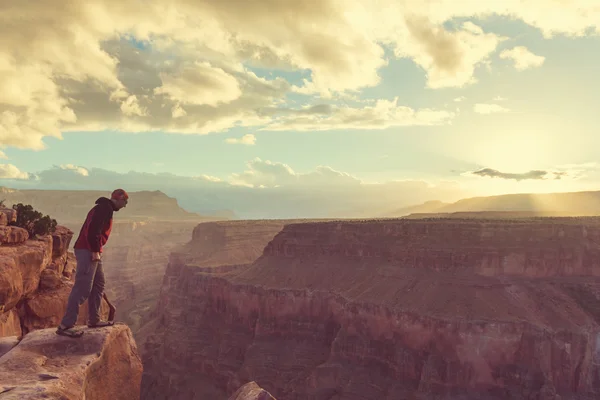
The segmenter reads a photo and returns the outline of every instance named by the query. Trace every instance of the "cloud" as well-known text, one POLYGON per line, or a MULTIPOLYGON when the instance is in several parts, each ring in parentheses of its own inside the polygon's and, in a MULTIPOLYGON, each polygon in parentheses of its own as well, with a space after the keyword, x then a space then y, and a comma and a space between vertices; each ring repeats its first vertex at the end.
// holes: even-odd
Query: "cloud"
POLYGON ((255 135, 251 134, 245 134, 245 135, 238 139, 239 138, 228 138, 224 141, 227 143, 232 144, 234 144, 255 145, 256 141, 256 139, 255 135))
POLYGON ((589 163, 577 164, 568 164, 556 166, 557 167, 541 170, 532 170, 520 173, 511 173, 503 172, 490 168, 484 168, 474 171, 469 171, 461 175, 465 176, 472 176, 496 178, 519 181, 524 180, 561 180, 565 179, 574 180, 578 180, 586 177, 588 172, 593 171, 600 171, 600 166, 598 163, 593 162, 589 163))
POLYGON ((232 75, 226 72, 221 68, 216 68, 207 62, 196 62, 186 67, 174 74, 160 73, 162 84, 163 85, 153 90, 155 94, 167 94, 173 101, 189 104, 217 106, 221 103, 229 103, 237 99, 242 95, 238 80, 232 75))
MULTIPOLYGON (((504 38, 492 32, 486 32, 469 19, 498 15, 520 20, 539 29, 547 37, 558 34, 581 36, 598 32, 600 9, 590 0, 511 2, 432 0, 424 2, 383 0, 375 6, 366 0, 344 1, 335 0, 282 2, 277 0, 225 1, 200 0, 146 1, 143 8, 135 1, 100 0, 92 2, 63 2, 41 0, 29 3, 12 2, 0 6, 0 146, 36 149, 44 149, 44 137, 60 137, 64 131, 100 131, 108 129, 130 132, 162 131, 185 134, 202 134, 225 131, 234 127, 257 127, 270 125, 272 119, 259 112, 262 108, 279 107, 291 90, 324 96, 351 96, 382 82, 378 72, 394 57, 407 58, 424 70, 429 88, 460 87, 474 83, 477 67, 490 65, 490 56, 504 38), (284 79, 258 77, 254 71, 301 73, 307 79, 298 87, 284 79)), ((517 68, 529 68, 540 63, 540 57, 519 51, 517 46, 504 55, 515 61, 517 68)), ((339 123, 319 125, 335 128, 339 123)))
POLYGON ((306 173, 296 173, 289 165, 282 163, 256 158, 246 164, 249 169, 239 174, 232 174, 230 178, 230 183, 236 185, 241 185, 251 187, 309 186, 325 186, 349 185, 361 184, 360 180, 346 173, 335 170, 328 166, 318 166, 314 171, 306 173))
POLYGON ((448 124, 455 117, 455 113, 443 110, 427 109, 415 110, 409 107, 397 105, 398 98, 392 100, 377 100, 374 105, 357 108, 346 106, 335 106, 323 105, 300 110, 288 109, 266 109, 261 111, 268 115, 274 121, 260 130, 279 131, 286 130, 311 131, 339 129, 384 129, 395 126, 430 126, 448 124))
POLYGON ((427 72, 427 86, 431 88, 460 87, 477 82, 473 73, 477 66, 486 62, 488 58, 495 50, 497 46, 504 38, 491 33, 484 33, 480 27, 470 22, 465 22, 459 30, 452 32, 433 24, 426 17, 411 17, 406 19, 406 26, 411 35, 400 45, 394 50, 397 56, 411 58, 427 72))
POLYGON ((529 51, 526 47, 522 46, 518 46, 508 50, 503 50, 500 54, 500 58, 505 59, 509 59, 513 61, 514 65, 517 70, 521 71, 532 68, 540 67, 545 62, 545 57, 536 55, 529 51))
POLYGON ((532 170, 527 172, 521 173, 507 173, 501 172, 497 170, 489 168, 485 168, 483 169, 471 172, 471 174, 483 177, 488 177, 505 179, 509 179, 518 181, 522 180, 541 179, 545 179, 549 173, 547 171, 539 170, 532 170))
POLYGON ((506 108, 503 107, 496 104, 478 103, 474 105, 474 110, 476 113, 483 114, 488 114, 506 112, 511 111, 506 108))
POLYGON ((465 96, 461 96, 456 98, 455 97, 454 102, 461 102, 467 99, 466 98, 465 96))
POLYGON ((122 102, 120 108, 124 115, 129 116, 137 115, 139 116, 143 116, 147 115, 147 110, 140 107, 137 97, 134 95, 130 95, 126 100, 122 102))
POLYGON ((59 168, 63 170, 73 171, 78 174, 84 176, 89 176, 89 171, 85 168, 81 167, 71 164, 67 164, 63 165, 60 165, 59 168))
POLYGON ((11 164, 0 164, 0 179, 8 179, 25 180, 30 179, 30 175, 26 172, 21 171, 15 166, 11 164))
POLYGON ((22 175, 23 180, 16 180, 17 173, 7 174, 3 185, 15 188, 26 188, 76 190, 112 190, 116 187, 122 187, 129 191, 150 190, 160 190, 178 199, 178 203, 187 210, 204 213, 224 209, 233 210, 240 218, 305 218, 326 217, 337 218, 353 216, 373 216, 387 210, 424 202, 433 199, 453 201, 465 196, 466 192, 455 182, 429 182, 421 180, 403 180, 374 183, 366 182, 350 174, 325 165, 317 166, 307 171, 298 171, 286 163, 256 158, 247 163, 245 170, 223 178, 202 174, 193 177, 164 173, 145 173, 133 171, 122 173, 101 169, 69 166, 57 166, 29 175, 29 179, 22 175), (77 173, 76 168, 84 168, 88 173, 87 177, 77 173))

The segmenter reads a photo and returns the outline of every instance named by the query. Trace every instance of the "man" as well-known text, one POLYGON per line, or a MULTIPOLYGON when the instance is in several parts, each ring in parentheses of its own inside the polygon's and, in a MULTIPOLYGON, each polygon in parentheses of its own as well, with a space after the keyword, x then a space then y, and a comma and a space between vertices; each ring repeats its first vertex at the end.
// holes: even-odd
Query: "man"
POLYGON ((72 329, 78 318, 79 308, 87 299, 89 308, 88 327, 92 328, 109 326, 113 325, 113 321, 100 321, 100 309, 105 283, 101 257, 103 247, 107 242, 112 228, 113 212, 118 211, 127 205, 129 196, 123 189, 116 189, 111 193, 111 198, 101 197, 96 200, 95 205, 89 212, 74 245, 74 251, 77 263, 75 282, 72 288, 68 301, 66 312, 56 333, 63 336, 76 337, 83 335, 83 331, 72 329))

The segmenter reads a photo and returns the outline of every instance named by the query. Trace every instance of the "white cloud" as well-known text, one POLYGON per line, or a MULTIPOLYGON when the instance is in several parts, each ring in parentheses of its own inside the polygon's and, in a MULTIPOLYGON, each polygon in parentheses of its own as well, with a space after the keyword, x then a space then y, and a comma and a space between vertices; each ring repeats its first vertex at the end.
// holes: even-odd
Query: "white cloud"
POLYGON ((198 177, 199 179, 210 182, 222 182, 222 180, 220 178, 203 174, 198 177))
POLYGON ((147 110, 141 108, 135 95, 130 95, 126 100, 122 102, 120 108, 123 113, 128 116, 136 115, 143 116, 147 115, 147 110))
MULTIPOLYGON (((14 2, 2 6, 0 14, 0 145, 43 150, 43 138, 49 136, 60 138, 63 131, 116 129, 135 132, 159 130, 189 134, 201 134, 224 131, 235 126, 265 126, 271 119, 258 113, 259 108, 278 106, 292 86, 282 78, 264 79, 252 73, 249 67, 308 72, 306 84, 293 90, 333 97, 344 91, 349 95, 380 82, 379 69, 389 63, 383 46, 393 48, 396 55, 412 60, 424 70, 429 88, 459 87, 474 83, 477 66, 490 66, 489 57, 504 38, 487 31, 467 19, 499 15, 517 19, 540 29, 546 37, 561 33, 575 37, 599 30, 600 10, 594 0, 551 1, 543 0, 520 1, 442 0, 409 1, 383 0, 375 4, 366 0, 324 0, 221 2, 201 0, 146 1, 143 8, 135 1, 100 0, 92 2, 59 2, 52 0, 40 0, 32 3, 14 2), (468 20, 455 29, 450 26, 457 18, 468 20), (151 49, 139 49, 132 45, 131 38, 151 49)), ((540 56, 522 52, 517 47, 504 54, 515 61, 517 68, 530 68, 542 63, 540 56)))
POLYGON ((73 171, 78 174, 82 176, 89 176, 89 171, 85 168, 71 164, 63 164, 65 165, 60 165, 59 168, 63 170, 68 170, 73 171))
POLYGON ((30 175, 26 172, 21 171, 15 166, 11 164, 0 164, 0 179, 10 179, 25 180, 30 179, 30 175))
POLYGON ((484 33, 480 27, 470 22, 465 22, 460 30, 453 32, 445 30, 442 26, 434 25, 426 18, 420 17, 406 18, 406 26, 410 34, 403 42, 399 42, 395 51, 397 56, 411 58, 427 72, 427 86, 431 88, 460 87, 477 82, 473 73, 477 66, 485 63, 501 41, 506 39, 491 33, 484 33))
POLYGON ((327 105, 316 106, 311 109, 292 110, 288 109, 275 110, 268 110, 274 122, 261 129, 270 131, 285 130, 296 130, 300 131, 313 130, 352 129, 384 129, 395 126, 430 126, 447 124, 454 118, 455 113, 443 110, 427 109, 415 110, 409 107, 397 106, 398 98, 392 100, 377 100, 375 104, 357 108, 346 106, 339 106, 335 107, 327 105))
POLYGON ((455 102, 461 102, 467 99, 466 98, 465 96, 461 96, 454 99, 455 102))
POLYGON ((230 178, 230 183, 236 185, 241 185, 251 187, 269 187, 292 186, 324 186, 349 185, 361 184, 360 180, 346 173, 335 170, 328 166, 318 166, 314 171, 307 173, 296 173, 289 165, 282 163, 257 158, 247 163, 248 169, 242 173, 238 174, 232 174, 230 178))
POLYGON ((122 187, 131 192, 142 190, 160 190, 178 199, 178 203, 187 210, 204 213, 211 210, 233 210, 240 218, 303 218, 378 215, 384 211, 435 199, 450 201, 466 196, 464 190, 455 182, 430 182, 419 180, 368 183, 353 175, 328 166, 317 166, 306 171, 298 171, 284 163, 257 158, 248 162, 246 170, 223 179, 205 174, 190 177, 164 173, 149 173, 135 172, 121 173, 95 168, 86 168, 89 176, 83 176, 70 169, 63 169, 58 166, 39 172, 37 176, 31 175, 28 180, 12 181, 9 186, 21 188, 88 190, 111 190, 115 187, 122 187))
POLYGON ((476 113, 483 114, 490 114, 495 113, 506 112, 511 111, 506 108, 503 107, 496 104, 478 103, 474 105, 474 110, 476 113))
POLYGON ((514 65, 517 70, 521 71, 532 68, 540 67, 545 62, 545 57, 536 55, 523 46, 518 46, 508 50, 503 50, 500 54, 500 58, 505 59, 509 59, 513 61, 514 65))
POLYGON ((180 104, 177 104, 173 106, 172 111, 172 117, 175 118, 183 117, 183 116, 187 115, 187 112, 182 108, 180 104))
POLYGON ((238 139, 239 138, 228 138, 224 141, 230 144, 236 144, 253 145, 256 143, 256 139, 255 135, 251 134, 245 134, 245 135, 238 139))
POLYGON ((161 73, 160 77, 162 81, 162 85, 154 90, 154 94, 167 94, 172 100, 186 104, 217 106, 222 103, 228 103, 239 98, 242 93, 237 79, 220 68, 216 68, 207 62, 196 62, 190 66, 185 66, 182 70, 172 74, 161 73))

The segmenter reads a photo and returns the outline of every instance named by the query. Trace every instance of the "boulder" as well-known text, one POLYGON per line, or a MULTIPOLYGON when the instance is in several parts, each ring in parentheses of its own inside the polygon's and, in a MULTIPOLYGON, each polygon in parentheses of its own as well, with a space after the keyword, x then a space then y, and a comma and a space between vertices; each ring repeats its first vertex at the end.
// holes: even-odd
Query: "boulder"
POLYGON ((85 334, 80 338, 75 339, 57 335, 54 328, 39 330, 29 333, 14 347, 0 358, 0 390, 3 400, 30 400, 44 398, 61 399, 112 400, 117 399, 140 400, 140 385, 143 367, 130 329, 125 325, 118 324, 112 327, 93 329, 84 328, 85 334))
POLYGON ((248 383, 247 383, 241 387, 233 394, 229 398, 229 400, 276 400, 269 392, 263 389, 259 386, 253 381, 248 383))
POLYGON ((73 234, 71 230, 66 227, 58 225, 56 229, 52 234, 53 245, 52 250, 52 258, 54 259, 63 255, 67 253, 73 234))
MULTIPOLYGON (((29 239, 29 233, 24 229, 19 227, 13 226, 2 226, 0 223, 0 244, 19 244, 24 242, 29 239)), ((0 214, 1 215, 5 214, 0 214)))

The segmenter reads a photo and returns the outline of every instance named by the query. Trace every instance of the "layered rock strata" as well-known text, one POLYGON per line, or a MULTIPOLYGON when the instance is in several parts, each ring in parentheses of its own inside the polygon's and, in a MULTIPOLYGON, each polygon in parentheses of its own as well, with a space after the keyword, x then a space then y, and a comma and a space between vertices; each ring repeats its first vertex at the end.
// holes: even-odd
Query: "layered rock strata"
MULTIPOLYGON (((31 239, 25 229, 8 225, 0 225, 0 230, 11 233, 0 238, 0 337, 11 337, 18 338, 31 331, 58 325, 66 309, 67 301, 72 287, 76 262, 73 254, 67 251, 74 232, 60 225, 53 234, 31 239)), ((87 300, 81 307, 77 324, 85 324, 88 316, 87 300)), ((6 217, 0 219, 0 223, 9 223, 14 220, 12 209, 0 209, 0 213, 6 217)), ((108 305, 103 301, 101 312, 105 318, 108 312, 108 305)))
POLYGON ((113 400, 118 399, 136 400, 140 398, 140 385, 142 373, 142 364, 131 332, 126 325, 115 325, 114 327, 95 329, 85 328, 85 333, 79 340, 56 335, 54 329, 44 329, 28 333, 15 347, 0 357, 0 397, 4 400, 35 400, 44 398, 59 399, 113 400))
MULTIPOLYGON (((166 270, 152 334, 145 344, 142 398, 165 399, 226 398, 252 380, 278 399, 555 399, 590 399, 600 397, 600 223, 598 218, 513 220, 405 220, 288 224, 265 248, 262 256, 251 264, 213 270, 186 263, 187 258, 175 253, 166 270)), ((201 247, 202 234, 193 238, 201 247)))

